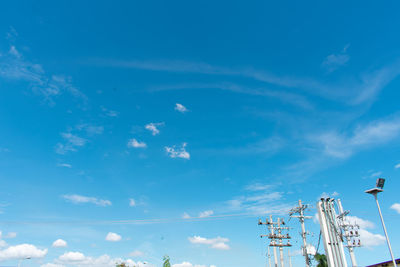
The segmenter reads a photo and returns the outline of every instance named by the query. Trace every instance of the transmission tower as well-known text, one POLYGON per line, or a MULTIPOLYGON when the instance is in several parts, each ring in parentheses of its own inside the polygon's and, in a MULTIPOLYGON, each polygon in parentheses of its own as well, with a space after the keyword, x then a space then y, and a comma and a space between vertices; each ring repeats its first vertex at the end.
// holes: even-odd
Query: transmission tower
POLYGON ((308 208, 308 205, 304 205, 300 199, 298 202, 298 206, 293 208, 289 211, 289 216, 292 218, 298 218, 300 222, 301 226, 301 236, 303 241, 303 245, 302 250, 304 258, 305 256, 306 267, 310 267, 311 259, 309 256, 309 252, 307 249, 307 243, 306 239, 307 233, 305 229, 305 219, 310 219, 313 217, 304 215, 304 211, 308 208), (298 214, 299 215, 294 215, 294 214, 298 214))

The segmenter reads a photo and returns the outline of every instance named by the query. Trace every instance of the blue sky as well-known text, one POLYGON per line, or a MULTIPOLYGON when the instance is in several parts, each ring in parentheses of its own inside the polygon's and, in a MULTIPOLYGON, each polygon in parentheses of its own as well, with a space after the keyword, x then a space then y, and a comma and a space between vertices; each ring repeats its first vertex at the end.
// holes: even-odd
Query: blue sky
MULTIPOLYGON (((383 5, 372 1, 339 2, 331 3, 312 1, 306 3, 261 1, 151 1, 7 1, 0 10, 0 211, 0 260, 2 265, 16 265, 20 257, 32 256, 21 265, 50 267, 61 266, 111 266, 115 261, 123 260, 143 266, 161 266, 162 256, 168 254, 174 267, 209 267, 264 266, 266 242, 258 237, 265 230, 257 226, 257 220, 271 214, 283 216, 300 199, 314 206, 321 194, 341 198, 344 206, 361 226, 364 247, 355 250, 360 266, 389 259, 373 198, 362 192, 374 185, 378 176, 387 178, 387 186, 380 199, 395 255, 400 256, 399 230, 400 202, 396 190, 400 185, 400 119, 399 100, 400 50, 398 2, 390 0, 383 5)), ((291 220, 295 266, 301 266, 299 224, 291 220)), ((310 243, 317 245, 319 228, 315 220, 308 220, 306 227, 314 234, 309 236, 310 243)), ((311 208, 307 213, 313 217, 317 210, 311 208)))

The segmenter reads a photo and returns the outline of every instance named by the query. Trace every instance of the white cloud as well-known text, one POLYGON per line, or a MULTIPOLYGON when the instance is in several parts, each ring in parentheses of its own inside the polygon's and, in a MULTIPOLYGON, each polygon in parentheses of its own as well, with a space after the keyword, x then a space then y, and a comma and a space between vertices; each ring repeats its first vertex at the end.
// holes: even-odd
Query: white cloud
POLYGON ((185 143, 184 142, 180 148, 176 148, 176 146, 170 147, 166 146, 165 149, 169 157, 173 158, 177 158, 190 159, 190 155, 186 150, 186 148, 187 144, 185 143))
POLYGON ((228 238, 224 238, 220 237, 209 239, 203 237, 197 236, 193 236, 195 237, 189 237, 188 240, 193 244, 202 244, 207 245, 211 248, 217 249, 220 250, 229 250, 230 248, 228 244, 225 243, 229 242, 229 239, 228 238))
POLYGON ((283 192, 266 192, 262 191, 251 194, 240 196, 232 199, 226 202, 227 206, 226 209, 234 211, 243 211, 251 213, 256 215, 273 214, 285 214, 292 208, 292 204, 286 204, 281 202, 283 198, 283 192))
POLYGON ((160 123, 150 123, 146 125, 145 124, 145 129, 149 130, 152 134, 154 136, 159 134, 160 132, 161 131, 157 128, 160 126, 162 126, 165 124, 162 122, 160 123))
POLYGON ((178 112, 184 113, 188 111, 188 109, 184 106, 182 104, 176 103, 175 108, 175 110, 180 111, 178 112))
POLYGON ((380 171, 375 172, 371 173, 370 177, 372 178, 376 178, 381 176, 382 174, 382 172, 380 171))
MULTIPOLYGON (((87 124, 80 124, 72 128, 68 129, 68 131, 61 133, 61 135, 65 142, 63 143, 58 143, 56 146, 56 153, 61 154, 65 154, 71 151, 77 151, 78 148, 85 146, 88 141, 89 140, 78 135, 74 132, 78 132, 79 135, 85 134, 88 137, 96 135, 102 134, 104 130, 104 126, 98 126, 87 124)), ((68 166, 63 166, 66 167, 68 166)))
POLYGON ((142 257, 144 254, 142 251, 136 250, 134 252, 133 250, 130 254, 129 252, 129 256, 134 257, 142 257))
POLYGON ((385 143, 394 139, 397 138, 400 133, 400 119, 397 117, 395 118, 377 121, 374 121, 366 125, 360 126, 354 129, 353 133, 349 136, 332 132, 323 134, 313 139, 320 143, 324 149, 324 153, 330 156, 338 158, 348 158, 357 150, 364 148, 369 148, 376 145, 385 143))
POLYGON ((110 206, 112 205, 111 201, 108 200, 98 199, 94 197, 89 197, 75 194, 73 195, 63 195, 62 197, 67 200, 75 204, 86 203, 90 203, 94 204, 98 206, 110 206))
POLYGON ((22 56, 17 50, 15 46, 11 46, 9 52, 10 54, 18 58, 21 58, 22 56))
POLYGON ((60 256, 59 255, 59 259, 62 261, 66 262, 70 262, 83 261, 85 259, 85 255, 83 253, 79 252, 67 252, 60 256))
POLYGON ((0 238, 14 238, 18 235, 17 234, 16 232, 9 232, 5 235, 4 236, 0 230, 0 238))
POLYGON ((332 198, 340 195, 339 194, 339 193, 335 191, 331 193, 324 192, 320 195, 319 199, 322 198, 332 198))
POLYGON ((71 164, 63 163, 59 163, 61 164, 57 164, 57 166, 62 167, 68 168, 72 168, 72 165, 71 164))
POLYGON ((108 116, 109 117, 118 117, 119 113, 119 112, 112 110, 106 108, 102 106, 101 108, 104 113, 104 115, 108 116))
POLYGON ((39 249, 35 246, 30 244, 19 244, 21 245, 11 246, 3 250, 0 250, 0 260, 21 259, 30 257, 31 258, 41 258, 45 257, 48 251, 47 249, 39 249))
POLYGON ((205 210, 207 211, 200 212, 198 217, 203 218, 208 217, 214 214, 214 211, 212 210, 205 210))
POLYGON ((397 164, 396 164, 394 168, 397 169, 399 169, 400 167, 400 163, 399 163, 397 164))
POLYGON ((130 198, 129 201, 129 206, 132 207, 136 206, 137 204, 135 200, 136 199, 130 198))
POLYGON ((362 229, 359 230, 360 235, 361 245, 368 247, 377 246, 385 244, 386 239, 385 238, 383 235, 378 234, 374 234, 366 230, 362 229))
MULTIPOLYGON (((291 75, 275 75, 269 71, 259 70, 252 68, 229 68, 221 66, 214 66, 203 62, 171 61, 166 60, 156 61, 138 61, 110 60, 95 60, 94 64, 99 65, 123 68, 130 68, 181 73, 198 73, 210 75, 239 76, 246 77, 270 84, 289 89, 292 88, 300 89, 309 93, 332 100, 338 100, 352 105, 364 103, 371 100, 390 82, 400 74, 400 61, 396 61, 391 64, 382 67, 374 71, 370 71, 365 73, 357 74, 341 83, 337 84, 328 84, 324 81, 315 80, 308 77, 295 77, 291 75)), ((281 99, 297 102, 298 95, 291 94, 289 90, 280 90, 272 91, 262 88, 259 90, 247 90, 241 89, 242 94, 243 93, 257 94, 261 94, 265 91, 267 95, 281 99)), ((337 63, 336 65, 344 64, 350 59, 345 56, 332 56, 327 62, 337 63)), ((179 87, 183 89, 192 88, 220 88, 221 85, 199 85, 184 84, 179 87)), ((238 88, 230 88, 225 86, 224 90, 238 91, 238 88)), ((175 85, 161 90, 166 90, 171 89, 176 90, 178 86, 175 85)), ((347 46, 340 54, 346 55, 347 46)), ((304 97, 300 96, 300 102, 304 102, 304 97)), ((326 66, 332 67, 333 63, 326 66)), ((306 106, 310 104, 305 102, 306 106)))
POLYGON ((0 248, 7 247, 8 245, 6 241, 1 239, 0 240, 0 248))
POLYGON ((396 212, 400 214, 400 203, 394 203, 390 208, 396 211, 396 212))
POLYGON ((273 186, 269 184, 253 183, 255 184, 251 184, 245 187, 246 190, 251 191, 262 191, 270 189, 273 186))
POLYGON ((130 139, 128 142, 128 147, 135 148, 145 148, 147 147, 146 143, 137 141, 137 140, 133 138, 134 139, 130 139))
MULTIPOLYGON (((207 265, 197 265, 197 264, 195 265, 189 262, 184 262, 177 264, 173 264, 172 267, 208 267, 207 265)), ((214 265, 210 265, 209 267, 217 267, 214 265)))
POLYGON ((109 232, 106 237, 105 240, 112 242, 117 242, 121 240, 122 238, 121 236, 115 233, 111 232, 109 232))
POLYGON ((41 267, 65 267, 65 265, 52 263, 48 263, 41 265, 41 267))
POLYGON ((346 217, 351 224, 358 224, 360 227, 359 231, 361 244, 366 247, 378 246, 384 244, 386 239, 383 235, 377 234, 372 233, 365 229, 371 229, 375 228, 375 224, 367 220, 354 216, 346 216, 346 217))
POLYGON ((347 50, 349 46, 350 45, 346 45, 340 53, 336 54, 332 54, 327 56, 323 62, 322 65, 328 72, 332 72, 336 70, 338 68, 344 65, 348 62, 350 58, 348 54, 347 55, 347 50))
POLYGON ((190 219, 191 217, 189 214, 185 212, 182 216, 183 219, 190 219))
POLYGON ((75 146, 83 146, 88 141, 78 136, 74 135, 70 133, 63 133, 60 135, 70 143, 75 146))
POLYGON ((0 54, 0 77, 13 80, 25 81, 29 83, 29 87, 33 92, 42 96, 46 102, 51 105, 55 105, 54 99, 64 93, 67 93, 76 98, 86 101, 87 97, 73 85, 71 77, 60 75, 51 75, 47 74, 41 65, 30 62, 24 58, 20 51, 15 46, 11 46, 7 54, 0 54))
POLYGON ((54 247, 67 247, 67 242, 61 239, 58 239, 54 241, 52 245, 54 247))
POLYGON ((84 132, 89 136, 98 135, 102 134, 104 132, 104 128, 103 126, 99 126, 85 123, 81 124, 80 124, 76 126, 75 125, 75 129, 79 131, 84 132))
POLYGON ((373 229, 375 226, 373 222, 360 218, 356 216, 346 216, 346 217, 351 224, 356 224, 360 226, 360 228, 367 229, 373 229))
POLYGON ((117 263, 125 262, 128 266, 147 267, 155 267, 154 265, 144 262, 136 262, 130 259, 112 258, 108 255, 103 255, 96 258, 94 257, 86 256, 80 252, 66 252, 57 259, 55 260, 54 264, 60 264, 71 265, 77 267, 89 266, 92 267, 115 267, 117 263))

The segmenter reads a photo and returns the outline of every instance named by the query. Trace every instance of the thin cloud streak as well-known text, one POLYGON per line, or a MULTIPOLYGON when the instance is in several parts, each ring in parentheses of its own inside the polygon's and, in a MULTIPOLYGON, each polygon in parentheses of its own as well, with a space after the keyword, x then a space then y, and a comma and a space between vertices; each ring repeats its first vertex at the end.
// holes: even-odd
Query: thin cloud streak
POLYGON ((224 82, 225 83, 194 83, 165 86, 151 87, 148 91, 161 91, 176 90, 199 89, 197 90, 206 89, 211 89, 227 91, 243 94, 258 96, 277 99, 282 102, 286 103, 308 110, 314 109, 313 104, 305 97, 301 95, 293 93, 280 90, 273 90, 261 87, 253 88, 242 86, 237 84, 224 82))
POLYGON ((33 92, 42 96, 48 104, 53 105, 55 104, 55 98, 65 93, 68 93, 74 97, 82 100, 86 103, 87 98, 77 87, 72 84, 72 78, 64 75, 51 75, 46 73, 42 65, 31 62, 25 59, 22 54, 18 51, 16 47, 12 45, 7 53, 4 54, 0 53, 0 77, 11 80, 16 80, 25 81, 30 83, 30 88, 33 92))
MULTIPOLYGON (((325 98, 346 103, 350 105, 358 105, 373 100, 378 93, 389 83, 400 74, 400 60, 382 67, 374 71, 355 75, 355 79, 341 84, 328 84, 315 79, 306 77, 284 76, 275 75, 269 72, 252 68, 232 68, 216 66, 201 62, 194 62, 174 60, 144 61, 133 60, 97 59, 89 60, 87 64, 110 67, 138 69, 152 71, 160 71, 182 73, 194 73, 211 75, 232 76, 246 77, 280 87, 300 89, 306 92, 325 98), (361 82, 354 82, 361 78, 361 82)), ((343 64, 347 62, 344 58, 339 61, 343 64)))

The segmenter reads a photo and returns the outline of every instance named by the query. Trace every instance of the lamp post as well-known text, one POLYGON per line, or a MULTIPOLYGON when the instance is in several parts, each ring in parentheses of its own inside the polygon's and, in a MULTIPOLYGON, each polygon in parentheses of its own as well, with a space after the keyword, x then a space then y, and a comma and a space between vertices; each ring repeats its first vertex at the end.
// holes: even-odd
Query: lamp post
POLYGON ((392 260, 394 267, 397 267, 393 254, 391 246, 385 225, 380 207, 377 196, 379 194, 377 193, 383 192, 383 187, 386 179, 380 178, 377 179, 376 187, 365 191, 365 193, 367 193, 373 195, 375 199, 379 213, 381 221, 384 231, 387 243, 392 260))

